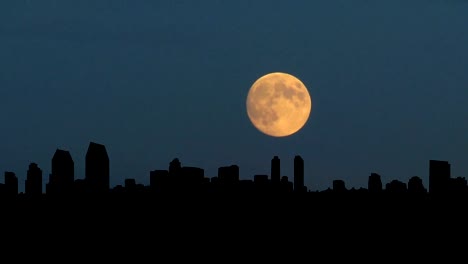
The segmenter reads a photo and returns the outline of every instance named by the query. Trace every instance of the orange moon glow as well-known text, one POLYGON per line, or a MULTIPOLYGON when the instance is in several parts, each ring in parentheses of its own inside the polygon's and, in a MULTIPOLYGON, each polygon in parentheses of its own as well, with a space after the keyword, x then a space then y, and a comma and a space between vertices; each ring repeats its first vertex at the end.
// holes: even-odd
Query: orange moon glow
POLYGON ((254 82, 249 91, 246 104, 248 116, 253 125, 260 131, 270 136, 277 137, 283 137, 291 135, 297 132, 304 126, 308 119, 312 108, 311 98, 305 85, 296 77, 286 73, 274 72, 263 76, 254 82))

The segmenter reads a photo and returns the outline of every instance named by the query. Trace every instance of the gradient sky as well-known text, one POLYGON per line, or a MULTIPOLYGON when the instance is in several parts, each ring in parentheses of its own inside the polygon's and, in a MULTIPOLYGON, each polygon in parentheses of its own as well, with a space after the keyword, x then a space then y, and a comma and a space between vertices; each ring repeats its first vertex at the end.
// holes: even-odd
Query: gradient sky
POLYGON ((157 169, 166 169, 173 158, 180 158, 182 165, 203 167, 207 177, 217 176, 217 167, 238 164, 242 179, 253 179, 253 174, 270 174, 270 160, 275 154, 281 158, 282 174, 292 178, 294 155, 301 155, 305 162, 305 183, 312 191, 330 188, 334 179, 343 179, 348 187, 366 187, 370 172, 380 173, 384 184, 394 179, 406 182, 412 176, 420 176, 428 188, 428 164, 430 159, 448 160, 452 165, 452 177, 468 175, 468 0, 392 0, 244 1, 206 1, 54 0, 4 0, 0 5, 0 171, 13 171, 18 175, 22 192, 29 162, 36 162, 43 170, 44 182, 48 181, 52 156, 57 148, 70 151, 75 163, 75 178, 84 178, 84 159, 90 140, 106 145, 111 163, 111 186, 123 183, 125 178, 136 178, 138 183, 149 184, 149 171, 157 169), (248 90, 256 79, 268 72, 287 72, 300 78, 308 88, 312 98, 313 108, 308 123, 297 133, 287 138, 271 138, 257 131, 248 118, 245 105, 248 90))

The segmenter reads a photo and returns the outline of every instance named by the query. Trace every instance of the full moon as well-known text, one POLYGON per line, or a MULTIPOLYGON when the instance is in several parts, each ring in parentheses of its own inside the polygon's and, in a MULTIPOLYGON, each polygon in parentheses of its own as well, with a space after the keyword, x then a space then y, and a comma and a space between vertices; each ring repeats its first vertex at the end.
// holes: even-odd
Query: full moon
POLYGON ((275 137, 282 137, 289 136, 297 132, 304 126, 308 119, 312 108, 312 101, 306 86, 296 77, 287 73, 275 72, 264 75, 254 82, 249 91, 246 103, 248 116, 253 125, 260 131, 267 135, 275 137))

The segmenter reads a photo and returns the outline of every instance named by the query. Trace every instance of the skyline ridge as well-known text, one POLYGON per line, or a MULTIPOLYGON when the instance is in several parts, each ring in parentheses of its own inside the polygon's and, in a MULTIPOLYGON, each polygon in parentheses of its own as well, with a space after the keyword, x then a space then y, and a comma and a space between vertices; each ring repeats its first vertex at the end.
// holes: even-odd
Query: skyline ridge
POLYGON ((17 194, 26 193, 41 194, 63 194, 67 192, 72 192, 77 188, 93 188, 87 191, 99 193, 125 188, 129 186, 162 190, 160 186, 154 187, 156 185, 163 185, 176 180, 172 183, 188 185, 184 187, 196 187, 197 183, 213 184, 219 182, 224 182, 230 184, 244 184, 261 182, 274 185, 285 184, 285 188, 295 192, 321 192, 333 190, 341 192, 353 190, 383 191, 392 190, 399 192, 442 193, 450 189, 459 192, 468 192, 468 186, 465 177, 458 177, 452 178, 451 171, 451 165, 448 161, 436 160, 429 160, 429 184, 425 186, 421 177, 416 175, 411 176, 406 183, 397 178, 386 183, 382 182, 380 174, 374 170, 369 173, 367 186, 357 186, 348 187, 343 179, 333 179, 328 188, 320 190, 313 190, 308 186, 304 184, 304 177, 311 176, 304 172, 304 161, 300 155, 295 155, 293 160, 294 166, 292 177, 281 172, 281 158, 277 155, 272 157, 270 165, 270 174, 255 174, 248 178, 240 178, 240 167, 235 164, 220 166, 216 176, 207 177, 203 168, 192 166, 182 166, 181 161, 177 157, 170 161, 167 169, 157 168, 148 172, 149 186, 139 182, 133 177, 126 177, 123 184, 110 185, 110 159, 104 144, 90 141, 86 155, 86 173, 84 178, 75 178, 75 164, 70 152, 57 147, 52 159, 52 170, 47 180, 43 176, 43 171, 37 163, 31 161, 24 184, 25 192, 19 191, 18 179, 15 172, 5 170, 4 183, 0 183, 0 191, 12 193, 15 188, 17 194))

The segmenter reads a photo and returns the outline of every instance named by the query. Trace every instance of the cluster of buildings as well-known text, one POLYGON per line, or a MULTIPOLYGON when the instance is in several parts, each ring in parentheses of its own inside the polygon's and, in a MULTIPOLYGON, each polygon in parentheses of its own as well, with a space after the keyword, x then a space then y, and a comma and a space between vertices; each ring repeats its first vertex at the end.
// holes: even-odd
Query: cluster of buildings
MULTIPOLYGON (((135 193, 139 192, 154 193, 208 192, 219 193, 241 192, 246 193, 264 192, 279 193, 305 193, 309 191, 304 184, 304 160, 299 156, 294 156, 294 168, 293 181, 291 182, 287 176, 281 176, 281 162, 278 156, 274 156, 271 161, 271 175, 254 175, 253 180, 240 179, 238 166, 234 165, 219 167, 217 176, 209 178, 205 176, 203 168, 183 166, 177 158, 171 161, 167 170, 155 170, 150 172, 150 186, 139 184, 132 178, 125 179, 124 184, 110 187, 110 167, 108 154, 104 145, 91 142, 86 153, 85 179, 75 179, 73 158, 68 151, 57 149, 52 159, 52 169, 44 192, 43 189, 43 173, 40 167, 35 163, 30 163, 25 182, 25 195, 36 196, 44 194, 55 195, 67 195, 81 193, 93 193, 98 194, 111 193, 135 193)), ((395 180, 383 185, 379 174, 373 173, 369 176, 367 189, 360 188, 367 192, 420 193, 440 194, 449 193, 468 193, 467 181, 462 177, 452 178, 450 165, 447 161, 429 160, 429 191, 424 187, 422 179, 417 176, 411 177, 407 183, 395 180)), ((18 195, 18 179, 14 172, 6 171, 4 177, 4 183, 0 183, 0 194, 10 196, 18 195)), ((355 189, 347 190, 344 180, 333 180, 333 188, 324 191, 341 193, 348 192, 355 189)))
MULTIPOLYGON (((24 184, 25 190, 24 194, 32 196, 36 196, 44 194, 59 195, 66 195, 79 192, 88 192, 101 193, 108 192, 110 185, 110 179, 109 158, 106 149, 104 145, 91 142, 86 153, 86 166, 84 179, 75 179, 74 170, 74 162, 69 152, 64 150, 57 149, 52 158, 52 169, 44 193, 43 186, 43 170, 35 163, 30 163, 27 172, 26 180, 24 184)), ((0 185, 0 193, 7 195, 18 195, 18 179, 14 172, 7 171, 5 174, 5 182, 0 185)))

